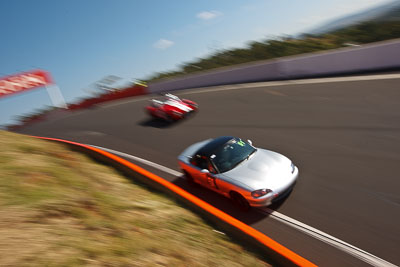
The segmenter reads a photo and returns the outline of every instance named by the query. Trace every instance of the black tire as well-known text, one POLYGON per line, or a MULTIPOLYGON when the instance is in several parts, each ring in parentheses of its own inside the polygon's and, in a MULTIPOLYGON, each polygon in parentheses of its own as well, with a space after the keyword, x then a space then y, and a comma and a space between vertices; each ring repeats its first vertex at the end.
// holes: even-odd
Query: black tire
POLYGON ((195 184, 193 177, 187 172, 188 171, 183 170, 184 176, 186 180, 189 185, 194 186, 195 184))
POLYGON ((183 119, 187 119, 188 117, 192 116, 193 112, 192 110, 191 112, 187 112, 183 115, 183 119))
POLYGON ((232 191, 230 194, 231 199, 235 206, 239 208, 241 211, 245 211, 245 212, 249 211, 251 207, 250 206, 247 200, 240 194, 236 192, 232 191))
POLYGON ((171 116, 167 114, 166 117, 166 119, 165 119, 167 123, 171 124, 175 122, 175 119, 171 116))

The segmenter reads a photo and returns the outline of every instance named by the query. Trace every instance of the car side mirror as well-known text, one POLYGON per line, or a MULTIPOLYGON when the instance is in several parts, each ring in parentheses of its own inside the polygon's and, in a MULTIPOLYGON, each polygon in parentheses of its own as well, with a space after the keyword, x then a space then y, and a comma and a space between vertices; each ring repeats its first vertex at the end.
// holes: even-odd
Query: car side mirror
POLYGON ((208 173, 210 172, 206 169, 202 169, 201 172, 202 173, 208 173))
POLYGON ((247 140, 247 142, 251 145, 252 145, 252 141, 251 140, 247 140))

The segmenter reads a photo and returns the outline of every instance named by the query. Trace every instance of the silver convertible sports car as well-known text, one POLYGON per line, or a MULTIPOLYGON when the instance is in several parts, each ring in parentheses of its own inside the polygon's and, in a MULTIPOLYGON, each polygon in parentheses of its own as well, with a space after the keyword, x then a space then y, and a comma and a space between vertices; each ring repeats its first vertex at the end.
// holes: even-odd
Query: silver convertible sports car
POLYGON ((190 183, 196 183, 215 191, 231 199, 241 210, 247 210, 251 207, 257 207, 268 206, 275 200, 289 192, 294 185, 298 176, 298 168, 286 157, 278 153, 264 149, 253 147, 251 141, 244 141, 239 138, 227 136, 223 136, 214 139, 210 139, 200 142, 194 144, 185 149, 178 158, 180 167, 190 183))

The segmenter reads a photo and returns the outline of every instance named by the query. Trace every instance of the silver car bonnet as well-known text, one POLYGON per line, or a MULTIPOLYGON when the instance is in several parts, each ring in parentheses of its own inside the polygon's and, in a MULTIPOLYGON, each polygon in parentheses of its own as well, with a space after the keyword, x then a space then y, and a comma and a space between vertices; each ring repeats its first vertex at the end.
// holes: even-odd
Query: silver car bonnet
POLYGON ((287 157, 275 152, 258 148, 256 153, 233 169, 221 174, 228 180, 230 179, 246 185, 254 190, 268 188, 266 189, 276 190, 287 184, 291 178, 291 162, 287 157))

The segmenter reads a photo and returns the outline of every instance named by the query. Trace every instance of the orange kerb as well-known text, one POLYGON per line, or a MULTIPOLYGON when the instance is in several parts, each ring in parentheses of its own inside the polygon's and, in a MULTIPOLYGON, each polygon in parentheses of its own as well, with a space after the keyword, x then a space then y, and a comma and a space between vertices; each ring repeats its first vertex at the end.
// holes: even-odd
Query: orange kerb
POLYGON ((119 163, 128 167, 138 173, 143 175, 167 188, 211 214, 228 223, 257 240, 265 246, 281 255, 297 265, 302 266, 318 266, 300 256, 262 233, 234 218, 204 201, 191 194, 179 187, 156 175, 128 161, 110 153, 97 148, 71 141, 54 138, 51 138, 34 136, 32 137, 48 140, 62 142, 82 147, 94 151, 119 163))

